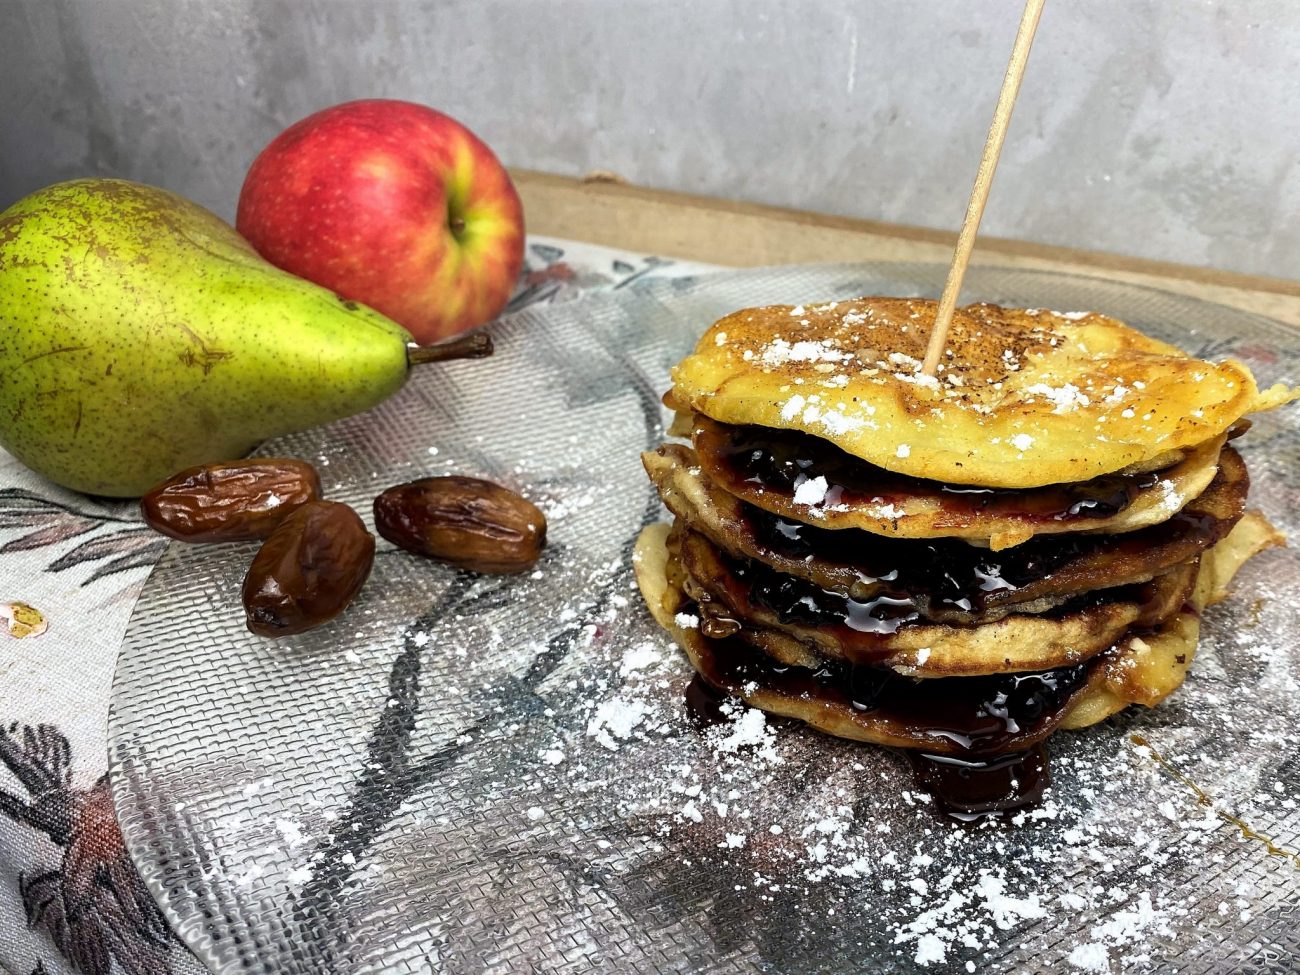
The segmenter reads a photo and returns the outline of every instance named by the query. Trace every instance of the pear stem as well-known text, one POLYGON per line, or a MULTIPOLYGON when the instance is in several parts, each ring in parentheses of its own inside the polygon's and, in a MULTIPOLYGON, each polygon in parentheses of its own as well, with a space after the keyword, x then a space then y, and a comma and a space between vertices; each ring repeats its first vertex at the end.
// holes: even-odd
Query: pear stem
POLYGON ((491 337, 485 332, 476 332, 431 346, 420 346, 410 342, 407 347, 408 366, 459 359, 480 358, 492 355, 494 350, 491 337))

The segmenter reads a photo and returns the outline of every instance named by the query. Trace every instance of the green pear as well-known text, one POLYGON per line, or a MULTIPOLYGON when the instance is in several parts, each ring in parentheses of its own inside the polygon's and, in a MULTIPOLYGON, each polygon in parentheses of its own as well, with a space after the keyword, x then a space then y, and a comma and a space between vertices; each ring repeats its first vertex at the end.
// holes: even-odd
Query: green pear
POLYGON ((188 465, 239 458, 264 439, 351 415, 376 405, 403 386, 411 362, 487 354, 491 343, 482 334, 430 349, 415 349, 407 332, 389 318, 268 264, 233 228, 205 209, 168 191, 122 180, 86 179, 61 183, 31 194, 0 214, 0 444, 23 462, 59 485, 99 495, 133 498, 188 465))

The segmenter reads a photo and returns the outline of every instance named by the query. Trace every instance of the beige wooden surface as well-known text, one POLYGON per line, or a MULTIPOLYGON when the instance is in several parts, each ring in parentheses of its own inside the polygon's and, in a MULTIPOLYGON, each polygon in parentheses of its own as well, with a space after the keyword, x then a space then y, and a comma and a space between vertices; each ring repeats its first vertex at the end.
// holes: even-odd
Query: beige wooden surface
MULTIPOLYGON (((518 170, 512 172, 522 197, 529 231, 654 254, 738 266, 850 261, 921 261, 947 264, 951 259, 955 233, 855 220, 632 187, 605 177, 583 180, 518 170)), ((1259 313, 1300 327, 1300 281, 1267 278, 998 239, 980 237, 971 264, 1054 270, 1120 280, 1182 293, 1259 313)))

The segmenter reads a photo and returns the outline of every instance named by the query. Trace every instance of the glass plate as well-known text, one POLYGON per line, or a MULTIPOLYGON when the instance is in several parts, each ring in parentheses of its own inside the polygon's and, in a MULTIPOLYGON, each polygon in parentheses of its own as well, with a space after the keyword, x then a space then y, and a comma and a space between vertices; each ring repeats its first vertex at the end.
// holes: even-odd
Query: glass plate
MULTIPOLYGON (((650 622, 633 586, 628 553, 639 528, 661 514, 637 455, 662 440, 667 372, 714 319, 741 306, 872 294, 937 295, 946 269, 934 265, 882 264, 765 269, 658 282, 615 295, 527 310, 495 327, 496 358, 419 369, 402 393, 366 415, 268 443, 263 452, 317 461, 328 494, 370 516, 370 500, 389 484, 448 471, 488 477, 519 489, 547 510, 551 541, 537 572, 519 577, 472 577, 381 546, 372 578, 354 607, 329 627, 273 643, 246 633, 237 593, 253 547, 170 546, 135 608, 117 670, 110 725, 113 794, 129 850, 163 911, 196 954, 218 973, 423 972, 1167 972, 1290 971, 1300 948, 1300 760, 1296 760, 1298 559, 1294 548, 1265 553, 1243 571, 1232 600, 1208 613, 1200 652, 1186 686, 1160 708, 1052 739, 1056 784, 1042 810, 994 828, 968 829, 937 818, 896 752, 829 739, 795 725, 739 713, 733 725, 701 735, 684 718, 685 659, 650 622)), ((1086 277, 973 268, 964 297, 1017 305, 1104 311, 1200 355, 1242 357, 1264 382, 1298 377, 1300 335, 1275 322, 1184 297, 1086 277)), ((1262 416, 1242 443, 1254 478, 1253 503, 1295 533, 1300 410, 1262 416)))

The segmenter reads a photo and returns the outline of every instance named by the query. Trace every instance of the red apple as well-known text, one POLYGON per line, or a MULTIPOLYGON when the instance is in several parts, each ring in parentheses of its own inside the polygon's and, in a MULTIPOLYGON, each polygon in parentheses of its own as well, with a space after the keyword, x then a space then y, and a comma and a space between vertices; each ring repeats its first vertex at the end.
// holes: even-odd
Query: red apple
POLYGON ((372 307, 406 327, 418 342, 428 344, 474 327, 496 316, 508 301, 522 262, 525 229, 520 201, 508 174, 490 149, 458 121, 427 107, 397 100, 361 100, 322 110, 287 128, 258 155, 246 177, 238 203, 237 228, 266 259, 281 268, 372 307))

